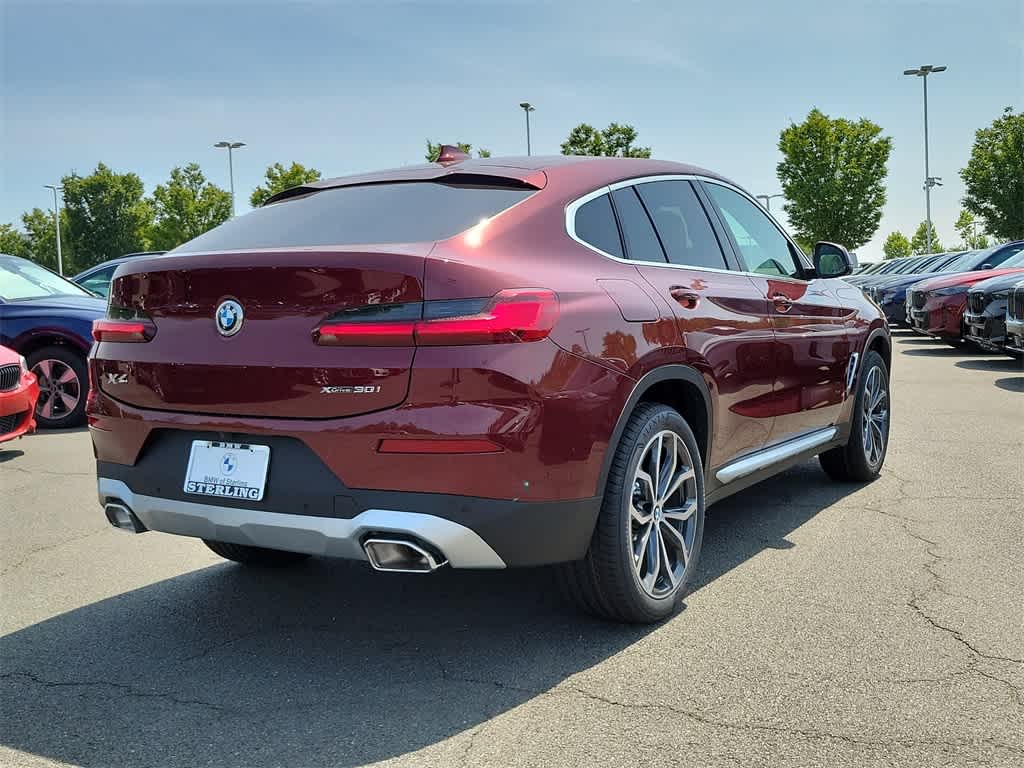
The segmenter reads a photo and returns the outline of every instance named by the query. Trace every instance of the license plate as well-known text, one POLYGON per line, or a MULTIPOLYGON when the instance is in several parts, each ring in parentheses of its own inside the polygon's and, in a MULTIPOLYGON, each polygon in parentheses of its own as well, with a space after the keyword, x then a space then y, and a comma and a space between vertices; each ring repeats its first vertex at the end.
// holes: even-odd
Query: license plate
POLYGON ((255 501, 259 501, 263 498, 270 453, 269 446, 197 440, 192 443, 189 461, 185 475, 184 492, 189 494, 255 501))

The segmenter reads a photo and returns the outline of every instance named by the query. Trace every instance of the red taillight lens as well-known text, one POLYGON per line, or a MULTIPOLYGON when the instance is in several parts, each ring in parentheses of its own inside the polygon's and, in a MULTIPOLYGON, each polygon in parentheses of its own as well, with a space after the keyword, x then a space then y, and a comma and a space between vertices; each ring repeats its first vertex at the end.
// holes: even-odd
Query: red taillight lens
POLYGON ((108 310, 108 317, 94 321, 92 327, 92 337, 98 342, 147 342, 155 336, 156 326, 146 313, 140 310, 111 306, 108 310))
POLYGON ((457 345, 536 341, 546 338, 558 318, 558 299, 554 292, 541 289, 512 289, 499 292, 485 309, 477 314, 460 317, 430 319, 419 322, 415 327, 415 340, 417 345, 457 345))
POLYGON ((360 322, 356 323, 329 322, 321 326, 316 333, 317 344, 326 345, 357 346, 412 346, 414 339, 414 322, 375 323, 360 322))
POLYGON ((335 315, 313 332, 317 344, 355 346, 448 346, 537 341, 547 337, 558 318, 559 308, 557 295, 549 289, 505 289, 490 299, 439 301, 381 307, 376 312, 371 308, 335 315), (394 320, 376 321, 376 313, 394 316, 394 320), (410 319, 410 312, 415 312, 421 317, 410 319))

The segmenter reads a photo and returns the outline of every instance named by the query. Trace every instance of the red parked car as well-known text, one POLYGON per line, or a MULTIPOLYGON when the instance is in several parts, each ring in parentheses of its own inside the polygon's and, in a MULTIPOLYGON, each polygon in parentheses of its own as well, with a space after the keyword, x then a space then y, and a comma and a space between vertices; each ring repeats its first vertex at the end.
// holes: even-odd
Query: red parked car
POLYGON ((906 298, 907 318, 915 331, 935 337, 955 347, 965 344, 967 332, 964 319, 968 292, 975 283, 995 277, 1024 271, 1024 241, 1016 241, 987 248, 982 254, 993 253, 1000 267, 938 276, 915 283, 908 289, 906 298))
POLYGON ((858 290, 838 278, 851 272, 851 257, 842 247, 819 242, 812 263, 749 193, 714 173, 690 166, 650 160, 572 157, 471 159, 447 147, 438 163, 313 183, 278 194, 264 207, 222 225, 162 257, 135 259, 117 268, 111 290, 109 318, 95 322, 88 414, 98 462, 99 498, 112 525, 132 531, 154 530, 199 537, 225 558, 252 564, 286 564, 312 554, 368 559, 378 570, 430 571, 439 567, 492 568, 561 563, 561 578, 584 608, 621 621, 654 621, 672 612, 698 564, 706 506, 815 454, 833 478, 864 481, 876 476, 886 455, 890 337, 882 315, 858 290))
POLYGON ((24 357, 4 346, 0 346, 0 443, 15 439, 35 430, 34 412, 40 391, 35 375, 31 373, 24 357))

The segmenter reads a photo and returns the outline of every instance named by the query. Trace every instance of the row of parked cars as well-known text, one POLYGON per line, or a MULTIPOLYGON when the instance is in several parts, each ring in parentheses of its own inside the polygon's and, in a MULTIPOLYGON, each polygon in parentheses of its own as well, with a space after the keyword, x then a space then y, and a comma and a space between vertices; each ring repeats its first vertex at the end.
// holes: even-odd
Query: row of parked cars
POLYGON ((1014 356, 1024 356, 1024 239, 992 246, 986 249, 914 256, 867 265, 846 280, 858 287, 881 308, 891 326, 908 328, 941 340, 955 347, 973 345, 988 352, 1004 352, 1014 356))

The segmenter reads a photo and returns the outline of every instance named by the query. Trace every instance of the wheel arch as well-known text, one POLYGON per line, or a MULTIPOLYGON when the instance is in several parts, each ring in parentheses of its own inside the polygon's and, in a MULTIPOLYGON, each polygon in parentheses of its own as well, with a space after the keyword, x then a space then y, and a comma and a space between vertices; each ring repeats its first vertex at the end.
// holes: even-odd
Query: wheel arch
POLYGON ((880 326, 875 328, 869 333, 865 343, 864 350, 865 354, 869 351, 874 351, 878 352, 885 362, 887 369, 891 371, 891 340, 889 334, 885 328, 880 326))
POLYGON ((70 335, 54 330, 40 330, 26 335, 15 342, 13 348, 26 358, 38 350, 51 346, 59 346, 66 347, 82 355, 83 359, 88 355, 88 348, 78 339, 70 335))
POLYGON ((659 367, 646 374, 637 382, 624 406, 611 435, 602 465, 597 491, 598 497, 603 496, 613 457, 626 425, 638 405, 644 402, 655 402, 670 406, 680 413, 694 432, 706 474, 713 432, 713 419, 712 396, 703 375, 696 369, 687 365, 673 364, 659 367))

